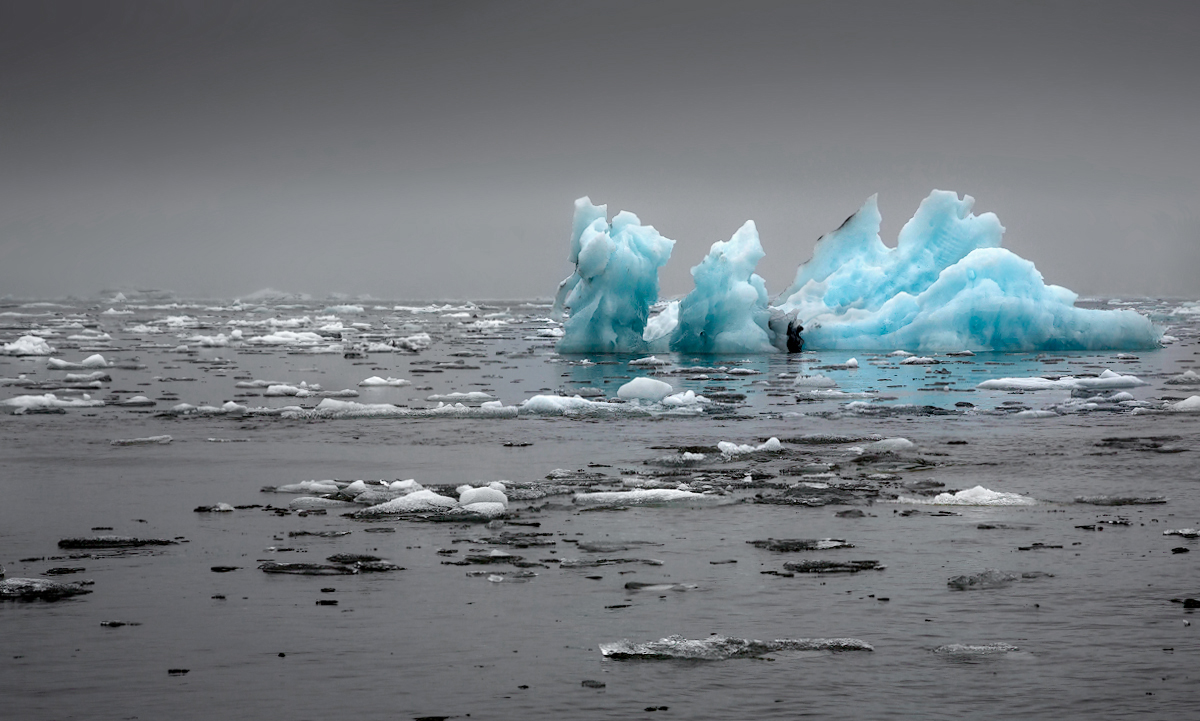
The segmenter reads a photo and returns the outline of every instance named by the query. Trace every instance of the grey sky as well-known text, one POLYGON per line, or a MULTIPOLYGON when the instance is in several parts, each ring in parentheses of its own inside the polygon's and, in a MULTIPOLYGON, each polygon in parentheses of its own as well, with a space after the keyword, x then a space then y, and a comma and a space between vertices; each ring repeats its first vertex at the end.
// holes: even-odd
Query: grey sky
POLYGON ((1200 92, 1200 10, 1194 2, 846 2, 814 3, 578 2, 37 2, 0 2, 0 297, 87 294, 108 286, 166 287, 186 295, 233 296, 267 287, 319 294, 334 291, 391 298, 546 297, 571 269, 566 260, 572 200, 581 195, 633 212, 679 243, 662 277, 664 295, 690 290, 689 272, 714 241, 727 239, 748 217, 756 220, 767 256, 758 268, 773 293, 784 289, 816 240, 878 191, 888 244, 931 188, 951 189, 977 197, 976 212, 995 211, 1007 229, 1005 245, 1035 263, 1046 279, 1084 294, 1200 296, 1200 92))

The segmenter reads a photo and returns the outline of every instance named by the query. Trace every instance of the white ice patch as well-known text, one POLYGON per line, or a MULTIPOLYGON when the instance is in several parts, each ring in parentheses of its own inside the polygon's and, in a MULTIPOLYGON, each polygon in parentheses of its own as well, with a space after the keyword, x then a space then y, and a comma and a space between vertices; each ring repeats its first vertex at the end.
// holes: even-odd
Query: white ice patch
POLYGON ((978 486, 955 493, 941 493, 931 499, 925 498, 910 498, 902 497, 899 502, 914 504, 942 505, 983 506, 1021 506, 1036 505, 1037 501, 1032 498, 1013 493, 994 491, 978 486))
POLYGON ((638 489, 626 491, 616 491, 585 493, 579 493, 574 496, 574 503, 583 506, 636 506, 677 504, 688 505, 694 503, 713 503, 730 502, 729 498, 720 495, 696 493, 691 491, 672 489, 638 489))
POLYGON ((449 497, 440 495, 428 489, 421 489, 395 499, 361 510, 358 515, 382 515, 400 513, 431 512, 445 511, 459 506, 459 501, 449 497))
POLYGON ((746 444, 741 445, 727 441, 722 441, 717 444, 718 448, 722 454, 727 457, 731 457, 748 454, 753 452, 768 451, 777 452, 783 450, 779 438, 773 437, 765 442, 757 446, 746 444))
POLYGON ((42 338, 30 335, 20 336, 14 343, 6 343, 3 347, 3 355, 22 356, 37 356, 48 355, 56 351, 50 344, 42 338))
POLYGON ((983 390, 1010 390, 1029 391, 1052 390, 1102 390, 1137 387, 1150 384, 1132 375, 1125 375, 1106 369, 1097 377, 1081 377, 1065 376, 1055 379, 1040 377, 1015 377, 994 379, 981 382, 976 387, 983 390))
POLYGON ((364 387, 398 387, 411 385, 411 381, 392 377, 384 378, 377 376, 373 376, 359 382, 357 386, 364 387))
POLYGON ((672 386, 665 382, 651 378, 641 377, 633 379, 620 387, 617 394, 619 398, 626 400, 638 399, 658 402, 673 392, 672 386))
POLYGON ((0 401, 0 407, 4 412, 18 415, 37 410, 55 408, 66 408, 97 407, 105 405, 104 401, 91 399, 86 395, 81 399, 59 399, 54 393, 47 393, 43 395, 24 395, 0 401))

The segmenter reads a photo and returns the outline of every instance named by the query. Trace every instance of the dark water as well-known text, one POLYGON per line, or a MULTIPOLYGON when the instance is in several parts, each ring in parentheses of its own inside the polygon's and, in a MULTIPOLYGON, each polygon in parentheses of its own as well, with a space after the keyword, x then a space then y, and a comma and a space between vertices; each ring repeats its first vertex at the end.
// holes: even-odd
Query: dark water
MULTIPOLYGON (((1194 307, 1157 300, 1139 305, 1180 340, 1160 350, 1120 359, 1116 354, 978 355, 927 367, 896 365, 897 358, 858 354, 858 370, 813 370, 847 360, 847 353, 744 359, 670 358, 660 377, 678 389, 745 394, 724 408, 687 416, 623 414, 508 418, 321 418, 310 415, 171 416, 176 403, 314 408, 321 399, 247 397, 236 378, 306 381, 337 391, 375 374, 413 380, 403 388, 365 389, 352 401, 426 407, 429 394, 483 390, 510 406, 534 395, 596 386, 612 398, 622 382, 651 370, 619 363, 587 365, 552 355, 552 338, 536 340, 546 308, 521 305, 426 313, 365 306, 363 314, 338 312, 346 342, 431 333, 433 346, 417 354, 370 352, 365 359, 241 345, 175 351, 189 336, 230 333, 229 322, 308 316, 316 328, 324 305, 249 309, 210 305, 163 309, 129 304, 134 315, 100 315, 108 306, 8 307, 0 337, 7 343, 32 329, 57 331, 55 357, 78 361, 97 350, 110 360, 137 360, 145 370, 114 370, 92 398, 164 397, 153 407, 68 408, 64 414, 0 414, 0 559, 9 577, 39 577, 52 567, 84 567, 58 580, 92 579, 91 594, 57 602, 0 602, 0 693, 7 717, 24 719, 397 718, 440 716, 482 718, 943 718, 1090 717, 1189 718, 1200 705, 1198 617, 1170 599, 1200 598, 1200 543, 1161 532, 1200 525, 1200 414, 1157 411, 1200 390, 1165 383, 1198 361, 1194 307), (496 480, 539 482, 557 468, 604 474, 576 490, 617 490, 625 477, 730 487, 717 503, 585 511, 567 494, 510 504, 519 527, 393 519, 369 523, 340 515, 280 516, 258 509, 196 514, 194 507, 215 503, 287 505, 293 496, 259 492, 261 487, 315 479, 415 479, 429 487, 496 480), (617 661, 601 657, 600 643, 653 641, 673 634, 761 639, 852 637, 873 644, 875 652, 785 652, 725 661, 617 661), (792 439, 814 432, 908 438, 915 449, 865 460, 846 444, 783 443, 783 451, 725 458, 711 452, 697 466, 673 469, 651 463, 682 447, 792 439), (973 390, 989 377, 1099 374, 1105 368, 1144 379, 1132 404, 1086 402, 1062 390, 1020 394, 973 390), (371 553, 396 562, 403 572, 326 577, 276 576, 256 570, 262 560, 319 562, 336 552, 371 553), (59 538, 109 533, 187 541, 148 552, 57 559, 59 538), (980 486, 1037 499, 1026 506, 936 506, 904 485, 933 480, 950 492, 980 486), (495 583, 470 571, 516 571, 515 567, 443 565, 474 550, 494 547, 544 563, 526 583, 495 583), (869 499, 818 506, 754 503, 803 482, 872 490, 869 499), (887 569, 847 575, 765 575, 801 558, 879 560, 887 569), (761 538, 846 538, 855 549, 777 554, 746 543, 761 538), (991 589, 950 591, 947 578, 989 570, 1050 574, 991 589), (860 398, 799 398, 787 376, 820 371, 860 398), (553 545, 523 549, 464 541, 506 532, 546 532, 553 545), (942 645, 1008 643, 1020 650, 993 656, 934 653, 942 645), (617 556, 663 562, 559 569, 561 559, 617 556), (1076 496, 1165 497, 1165 504, 1110 506, 1077 503, 1076 496), (616 553, 588 553, 570 541, 650 541, 616 553), (677 371, 695 365, 760 370, 759 375, 735 375, 677 371), (172 435, 169 445, 112 446, 111 440, 172 435), (626 590, 629 581, 687 584, 690 590, 626 590), (340 538, 288 537, 297 530, 351 530, 340 538), (415 373, 456 357, 477 368, 415 373), (200 328, 167 328, 166 316, 193 317, 200 328), (1053 418, 1016 416, 1018 409, 1056 409, 1053 418), (493 312, 505 325, 472 327, 493 312), (747 488, 738 482, 750 470, 763 480, 747 488), (102 628, 111 619, 141 624, 102 628), (861 519, 834 515, 857 507, 861 519)), ((0 358, 0 378, 62 379, 42 358, 0 358)), ((46 392, 7 382, 3 398, 46 392)), ((270 332, 247 324, 244 338, 270 332)))

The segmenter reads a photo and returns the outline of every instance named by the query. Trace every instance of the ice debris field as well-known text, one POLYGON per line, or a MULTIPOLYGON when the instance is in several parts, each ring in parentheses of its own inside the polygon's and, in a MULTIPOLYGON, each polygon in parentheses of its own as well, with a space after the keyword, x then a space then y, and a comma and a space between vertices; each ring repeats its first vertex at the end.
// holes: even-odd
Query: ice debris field
POLYGON ((1047 285, 1033 263, 1001 247, 1004 228, 993 213, 973 214, 974 198, 935 189, 901 230, 895 248, 888 248, 880 238, 881 218, 874 195, 837 229, 818 240, 811 259, 798 268, 793 283, 771 303, 763 278, 753 272, 765 254, 754 222, 749 220, 727 241, 714 242, 708 255, 691 270, 696 288, 681 299, 660 303, 657 271, 668 262, 675 242, 625 210, 608 222, 606 205, 596 206, 587 197, 576 200, 569 258, 576 270, 560 284, 555 309, 569 312, 557 348, 564 353, 642 353, 743 354, 788 351, 789 328, 801 327, 805 347, 815 350, 1008 351, 1139 350, 1157 347, 1163 332, 1134 310, 1078 308, 1076 294, 1061 286, 1047 285))

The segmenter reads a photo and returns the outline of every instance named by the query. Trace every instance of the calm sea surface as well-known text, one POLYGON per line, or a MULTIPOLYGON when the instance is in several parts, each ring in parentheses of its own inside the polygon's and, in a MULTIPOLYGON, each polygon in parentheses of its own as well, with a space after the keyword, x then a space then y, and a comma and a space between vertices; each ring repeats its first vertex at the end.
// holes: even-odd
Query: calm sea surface
POLYGON ((1156 300, 1129 304, 1165 326, 1176 341, 1150 352, 936 355, 932 365, 901 365, 899 356, 842 352, 747 358, 660 356, 665 365, 630 365, 631 357, 560 357, 546 307, 535 303, 379 303, 224 303, 8 304, 0 309, 0 342, 37 332, 68 362, 103 354, 109 379, 71 382, 41 357, 0 357, 0 400, 32 395, 106 401, 57 413, 0 413, 0 561, 8 578, 42 578, 52 568, 83 568, 54 580, 91 581, 90 594, 55 602, 0 602, 0 708, 12 719, 384 719, 434 717, 483 719, 1044 718, 1193 718, 1200 708, 1200 618, 1178 601, 1200 597, 1200 542, 1162 532, 1200 527, 1200 414, 1161 409, 1200 392, 1200 385, 1167 383, 1200 363, 1200 309, 1196 304, 1156 300), (360 520, 351 506, 308 515, 284 511, 297 496, 260 490, 315 479, 411 479, 452 496, 457 485, 503 480, 513 489, 509 518, 489 524, 413 517, 360 520), (747 639, 855 638, 875 651, 784 651, 724 660, 619 660, 602 657, 600 644, 718 635, 747 639), (632 378, 646 374, 717 401, 692 410, 609 403, 566 416, 480 409, 488 398, 510 407, 538 395, 585 395, 602 402, 632 378), (369 553, 403 566, 403 571, 320 577, 263 573, 264 561, 323 563, 333 553, 369 553), (979 390, 979 382, 1003 377, 1093 378, 1109 369, 1147 384, 1086 392, 979 390), (684 485, 706 496, 667 504, 593 508, 576 493, 684 485), (59 550, 59 539, 102 534, 180 540, 178 544, 124 552, 59 550), (1027 505, 940 505, 935 496, 977 487, 1026 497, 1027 505), (853 573, 789 573, 785 562, 875 560, 887 568, 853 573), (749 540, 842 538, 854 548, 778 553, 749 540), (268 396, 259 381, 358 393, 317 409, 323 395, 268 396), (946 581, 991 569, 1017 575, 1001 587, 957 591, 946 581), (722 456, 717 442, 758 445, 775 436, 783 450, 722 456), (452 565, 493 550, 520 555, 524 564, 452 565), (430 396, 486 392, 460 409, 436 411, 430 396), (837 383, 816 393, 793 380, 814 373, 837 383), (371 375, 411 381, 397 387, 359 387, 371 375), (906 438, 915 446, 883 453, 870 442, 906 438), (114 445, 112 441, 162 436, 169 444, 114 445), (249 507, 226 513, 194 511, 217 502, 249 507), (1015 650, 944 649, 1006 643, 1015 650), (288 535, 296 532, 350 531, 342 536, 288 535), (215 412, 230 400, 248 410, 215 412))

